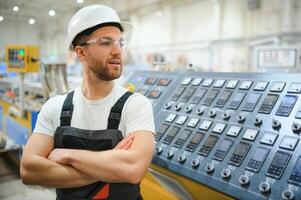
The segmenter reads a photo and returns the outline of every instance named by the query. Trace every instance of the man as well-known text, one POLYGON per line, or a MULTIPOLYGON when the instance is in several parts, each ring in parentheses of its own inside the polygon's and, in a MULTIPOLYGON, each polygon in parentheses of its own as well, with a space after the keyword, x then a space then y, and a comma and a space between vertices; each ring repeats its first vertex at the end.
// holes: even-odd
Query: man
POLYGON ((139 94, 132 94, 112 81, 120 77, 122 70, 122 49, 123 43, 122 34, 131 28, 130 24, 121 21, 116 13, 112 8, 101 5, 92 5, 81 9, 73 16, 69 24, 68 35, 68 44, 76 53, 83 67, 83 79, 81 85, 67 95, 57 96, 48 100, 42 108, 38 118, 34 132, 24 148, 20 171, 23 183, 40 185, 57 188, 57 199, 61 200, 104 199, 127 199, 132 200, 141 199, 139 184, 146 172, 151 162, 154 146, 154 123, 151 105, 145 97, 139 94))

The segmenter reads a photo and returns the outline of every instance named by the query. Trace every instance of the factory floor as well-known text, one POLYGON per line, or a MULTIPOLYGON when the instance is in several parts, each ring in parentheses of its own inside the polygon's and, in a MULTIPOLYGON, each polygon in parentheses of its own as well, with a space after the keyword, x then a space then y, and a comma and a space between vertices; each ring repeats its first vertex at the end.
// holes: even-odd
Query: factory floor
POLYGON ((37 186, 27 186, 23 184, 22 183, 19 176, 19 170, 15 163, 14 163, 6 156, 2 154, 0 154, 0 200, 42 200, 40 199, 47 200, 55 200, 56 196, 54 190, 37 186))

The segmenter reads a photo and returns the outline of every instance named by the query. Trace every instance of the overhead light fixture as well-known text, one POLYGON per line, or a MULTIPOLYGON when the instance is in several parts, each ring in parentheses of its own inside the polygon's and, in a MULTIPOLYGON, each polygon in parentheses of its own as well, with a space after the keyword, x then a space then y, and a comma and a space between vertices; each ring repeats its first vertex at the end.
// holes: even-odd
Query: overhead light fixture
POLYGON ((2 16, 0 16, 0 21, 3 21, 4 19, 4 17, 2 16))
POLYGON ((83 0, 77 0, 78 5, 79 4, 81 4, 85 1, 83 0))
POLYGON ((32 25, 35 24, 35 19, 31 18, 32 19, 29 19, 28 23, 32 25))
POLYGON ((14 12, 18 12, 19 11, 19 7, 18 6, 14 6, 13 9, 14 12))
POLYGON ((56 12, 53 10, 51 10, 48 12, 49 16, 55 16, 56 12))

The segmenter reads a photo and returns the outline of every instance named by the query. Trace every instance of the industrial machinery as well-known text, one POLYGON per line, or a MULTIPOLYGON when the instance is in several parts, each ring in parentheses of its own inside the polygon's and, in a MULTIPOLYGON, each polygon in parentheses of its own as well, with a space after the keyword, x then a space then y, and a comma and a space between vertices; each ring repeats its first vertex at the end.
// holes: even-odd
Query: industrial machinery
MULTIPOLYGON (((154 111, 156 128, 156 150, 151 167, 154 175, 159 174, 172 178, 188 192, 191 197, 186 197, 176 194, 179 199, 275 199, 301 199, 301 146, 300 142, 301 124, 301 75, 297 74, 234 73, 207 73, 185 72, 160 72, 140 71, 132 75, 126 84, 131 84, 134 89, 149 98, 152 103, 154 111)), ((161 185, 166 185, 167 182, 163 180, 161 185)), ((160 190, 156 189, 158 195, 160 190)))

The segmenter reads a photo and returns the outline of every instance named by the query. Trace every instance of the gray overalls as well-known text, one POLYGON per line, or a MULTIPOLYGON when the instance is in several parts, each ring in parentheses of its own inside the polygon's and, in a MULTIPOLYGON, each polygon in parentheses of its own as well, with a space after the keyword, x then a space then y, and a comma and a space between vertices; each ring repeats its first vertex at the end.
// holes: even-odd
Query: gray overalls
MULTIPOLYGON (((118 128, 121 118, 122 109, 128 97, 133 93, 127 92, 121 97, 118 100, 111 109, 109 116, 107 129, 103 130, 87 130, 76 128, 70 126, 73 110, 73 100, 74 90, 67 95, 67 96, 64 102, 60 118, 60 126, 56 129, 54 137, 54 148, 81 149, 96 151, 102 151, 112 149, 123 139, 122 132, 118 128)), ((111 200, 141 200, 142 198, 140 194, 140 184, 118 183, 106 183, 101 181, 85 186, 76 188, 58 189, 56 190, 57 196, 57 200, 98 200, 102 199, 111 200)))

